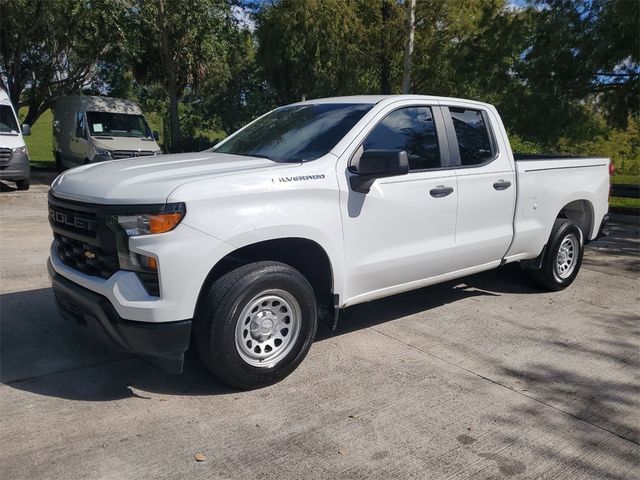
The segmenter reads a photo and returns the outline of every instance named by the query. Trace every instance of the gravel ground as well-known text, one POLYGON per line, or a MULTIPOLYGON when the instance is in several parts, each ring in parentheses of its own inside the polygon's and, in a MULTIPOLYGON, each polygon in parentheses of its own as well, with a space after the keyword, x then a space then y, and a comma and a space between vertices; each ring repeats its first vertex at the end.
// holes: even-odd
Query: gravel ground
POLYGON ((188 358, 184 375, 172 377, 137 358, 109 351, 57 315, 45 267, 51 237, 46 218, 46 193, 50 175, 36 176, 31 191, 19 192, 1 184, 0 257, 0 470, 6 479, 135 478, 306 478, 564 478, 637 478, 640 449, 639 225, 612 223, 609 237, 589 246, 581 273, 570 289, 556 293, 540 292, 513 266, 347 309, 336 333, 322 327, 309 355, 297 371, 280 384, 253 392, 238 392, 221 385, 207 373, 196 358, 188 358))

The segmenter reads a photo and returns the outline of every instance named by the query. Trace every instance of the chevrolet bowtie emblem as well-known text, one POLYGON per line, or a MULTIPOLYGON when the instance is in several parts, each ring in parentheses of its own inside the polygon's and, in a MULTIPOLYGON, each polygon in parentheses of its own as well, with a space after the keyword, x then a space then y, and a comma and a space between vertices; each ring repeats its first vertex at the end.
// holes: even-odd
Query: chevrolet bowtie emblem
POLYGON ((84 256, 88 259, 92 260, 96 258, 96 254, 94 252, 87 250, 84 252, 84 256))

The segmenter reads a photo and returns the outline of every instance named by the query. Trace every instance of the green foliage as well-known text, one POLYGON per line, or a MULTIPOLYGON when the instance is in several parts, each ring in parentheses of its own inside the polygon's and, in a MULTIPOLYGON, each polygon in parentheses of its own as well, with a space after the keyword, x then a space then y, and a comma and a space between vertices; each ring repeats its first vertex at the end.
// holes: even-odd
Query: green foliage
POLYGON ((603 156, 611 158, 616 168, 617 175, 624 176, 627 180, 632 179, 636 180, 627 183, 640 183, 640 121, 633 117, 628 120, 628 126, 627 130, 615 129, 604 130, 602 134, 582 142, 577 142, 567 138, 560 138, 557 143, 559 151, 577 155, 603 156))
POLYGON ((91 79, 98 60, 108 53, 111 47, 123 39, 123 32, 119 29, 118 17, 126 8, 127 0, 14 0, 0 2, 0 75, 14 105, 25 105, 29 108, 24 121, 34 123, 43 112, 47 110, 58 96, 76 93, 91 79))
MULTIPOLYGON (((49 162, 53 162, 53 146, 52 123, 53 115, 51 110, 46 110, 38 119, 36 123, 31 126, 31 135, 24 137, 29 153, 29 157, 32 163, 49 162)), ((24 107, 19 110, 19 118, 22 122, 27 114, 27 107, 24 107)))
MULTIPOLYGON (((81 92, 130 98, 141 106, 154 130, 159 130, 165 152, 205 148, 275 106, 310 97, 401 92, 403 51, 407 37, 405 2, 400 0, 60 0, 0 0, 0 75, 13 100, 28 108, 27 118, 32 124, 57 96, 81 92), (256 22, 256 31, 247 30, 233 15, 233 8, 245 8, 256 22)), ((495 103, 509 129, 514 151, 553 152, 611 156, 621 175, 640 177, 638 154, 640 45, 640 2, 619 0, 530 0, 521 8, 510 8, 506 0, 418 0, 411 91, 415 93, 464 97, 495 103)))
POLYGON ((236 30, 231 37, 230 43, 234 45, 234 54, 230 59, 229 66, 230 78, 226 83, 209 84, 205 87, 201 105, 202 115, 200 121, 205 120, 209 126, 209 137, 211 141, 216 141, 233 132, 255 118, 272 109, 278 104, 275 93, 264 77, 264 72, 256 60, 256 45, 253 37, 248 30, 236 30))
POLYGON ((340 0, 283 0, 266 8, 259 14, 256 34, 258 41, 258 62, 262 67, 267 79, 277 94, 279 101, 285 103, 306 98, 371 92, 373 88, 375 73, 372 68, 371 54, 375 45, 380 45, 383 40, 375 41, 381 34, 374 24, 382 22, 377 16, 379 9, 371 9, 372 2, 359 1, 347 2, 340 0))
POLYGON ((537 154, 546 152, 545 151, 544 147, 540 144, 532 141, 526 140, 516 134, 509 134, 509 139, 511 147, 513 152, 522 153, 533 153, 537 154))
POLYGON ((181 128, 181 102, 186 94, 197 111, 200 98, 198 94, 203 85, 211 86, 225 83, 229 78, 229 68, 227 57, 229 46, 229 34, 232 30, 229 5, 223 0, 183 0, 179 2, 167 0, 134 0, 134 6, 129 11, 127 22, 131 26, 129 40, 129 52, 131 56, 135 78, 142 83, 156 83, 163 86, 168 104, 169 116, 167 135, 171 151, 184 150, 181 128))

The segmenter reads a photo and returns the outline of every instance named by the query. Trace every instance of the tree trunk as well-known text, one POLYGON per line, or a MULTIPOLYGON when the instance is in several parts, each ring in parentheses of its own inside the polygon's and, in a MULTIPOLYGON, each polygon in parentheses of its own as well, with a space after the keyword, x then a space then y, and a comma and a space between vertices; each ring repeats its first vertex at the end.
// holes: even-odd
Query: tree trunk
POLYGON ((170 151, 174 152, 181 148, 182 140, 180 128, 179 111, 179 95, 175 69, 174 59, 171 53, 171 49, 169 45, 169 38, 167 32, 168 27, 165 14, 165 5, 164 0, 158 0, 156 4, 159 18, 160 34, 161 46, 160 55, 165 68, 166 76, 167 88, 169 96, 169 116, 170 142, 170 151))
POLYGON ((408 36, 405 48, 404 58, 403 81, 402 93, 405 94, 409 93, 411 78, 411 63, 414 46, 415 24, 415 14, 416 0, 407 0, 407 32, 408 36))
POLYGON ((381 7, 381 14, 382 20, 380 40, 380 90, 381 94, 386 95, 391 94, 391 86, 390 75, 391 67, 388 53, 387 36, 388 38, 387 25, 391 15, 391 5, 389 4, 389 0, 382 0, 381 7))
POLYGON ((170 126, 171 152, 181 148, 182 140, 180 126, 178 106, 179 102, 177 88, 175 82, 170 82, 169 88, 170 110, 170 126))

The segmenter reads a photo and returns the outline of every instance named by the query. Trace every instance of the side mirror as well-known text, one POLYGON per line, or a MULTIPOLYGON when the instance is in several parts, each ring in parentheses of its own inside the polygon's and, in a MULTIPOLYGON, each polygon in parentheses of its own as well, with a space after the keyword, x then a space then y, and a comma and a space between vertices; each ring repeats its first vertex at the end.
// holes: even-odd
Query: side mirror
POLYGON ((159 142, 159 132, 155 130, 153 132, 153 137, 157 143, 158 140, 159 142))
POLYGON ((383 150, 371 149, 363 152, 359 160, 356 175, 350 176, 350 183, 352 190, 362 193, 369 193, 371 186, 376 179, 381 178, 404 175, 409 172, 408 158, 405 151, 393 150, 383 150))
POLYGON ((28 136, 32 134, 31 133, 30 126, 27 124, 22 124, 21 128, 23 137, 24 136, 28 136))

